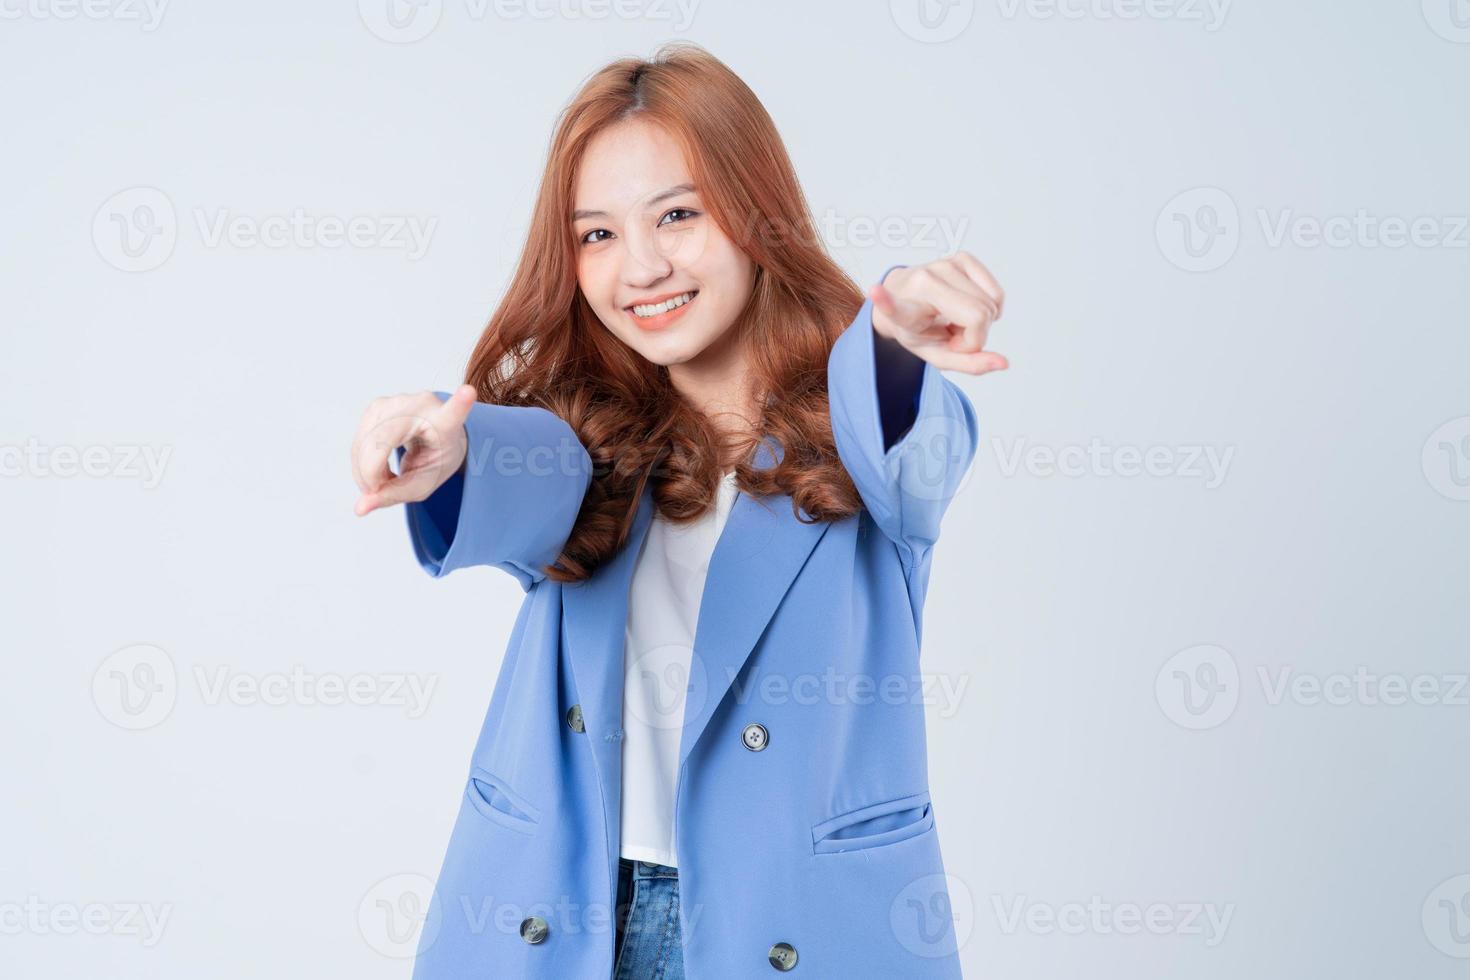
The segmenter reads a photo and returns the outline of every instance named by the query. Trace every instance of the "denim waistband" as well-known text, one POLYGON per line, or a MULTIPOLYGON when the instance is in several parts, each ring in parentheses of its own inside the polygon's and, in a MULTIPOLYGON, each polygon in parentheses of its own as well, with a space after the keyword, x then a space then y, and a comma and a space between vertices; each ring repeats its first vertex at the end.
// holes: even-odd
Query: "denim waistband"
POLYGON ((631 870, 633 878, 638 879, 661 878, 678 878, 677 868, 657 863, 640 860, 631 860, 624 858, 619 858, 620 867, 625 867, 631 870))

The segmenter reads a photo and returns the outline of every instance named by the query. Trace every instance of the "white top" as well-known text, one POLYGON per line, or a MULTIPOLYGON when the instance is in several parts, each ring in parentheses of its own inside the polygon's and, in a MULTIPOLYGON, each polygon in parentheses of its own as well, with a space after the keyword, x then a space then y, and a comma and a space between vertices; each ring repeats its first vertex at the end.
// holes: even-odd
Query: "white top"
POLYGON ((722 477, 714 506, 690 524, 679 526, 654 515, 633 569, 625 637, 620 856, 677 867, 674 816, 680 746, 691 655, 709 561, 738 493, 733 469, 722 477))

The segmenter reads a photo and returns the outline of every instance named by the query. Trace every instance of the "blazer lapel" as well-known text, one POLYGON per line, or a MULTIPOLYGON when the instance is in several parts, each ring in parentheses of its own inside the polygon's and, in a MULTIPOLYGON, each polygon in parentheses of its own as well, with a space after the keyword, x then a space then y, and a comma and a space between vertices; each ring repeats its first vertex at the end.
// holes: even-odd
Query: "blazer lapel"
MULTIPOLYGON (((739 492, 710 559, 698 617, 681 738, 680 765, 685 761, 813 548, 831 524, 824 522, 808 524, 797 520, 790 495, 780 494, 757 499, 739 492)), ((646 486, 627 542, 619 554, 587 580, 562 587, 562 600, 568 655, 610 819, 615 828, 620 795, 622 710, 626 621, 632 572, 653 516, 652 488, 646 486)), ((783 456, 779 441, 769 436, 757 447, 756 467, 768 468, 783 456)))
MULTIPOLYGON (((755 499, 742 492, 738 494, 711 557, 697 621, 681 741, 679 761, 681 768, 807 558, 829 526, 829 522, 803 523, 796 518, 790 495, 782 494, 755 499)), ((780 443, 770 436, 757 448, 756 467, 766 469, 782 456, 780 443)))
POLYGON ((562 611, 569 660, 585 725, 608 812, 609 826, 617 830, 621 779, 621 744, 625 638, 629 591, 633 569, 649 527, 654 510, 651 489, 645 487, 627 542, 617 555, 586 580, 562 586, 562 611))

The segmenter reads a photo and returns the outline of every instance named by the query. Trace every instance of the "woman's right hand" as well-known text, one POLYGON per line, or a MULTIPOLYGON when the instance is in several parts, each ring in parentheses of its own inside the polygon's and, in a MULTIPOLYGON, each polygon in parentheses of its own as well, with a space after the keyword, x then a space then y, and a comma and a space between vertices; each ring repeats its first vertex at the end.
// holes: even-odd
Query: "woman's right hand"
POLYGON ((361 492, 353 510, 360 517, 378 508, 400 503, 421 501, 429 497, 459 469, 467 454, 467 438, 464 423, 476 401, 476 388, 465 383, 443 402, 432 392, 376 398, 365 411, 351 449, 353 476, 361 492), (388 465, 391 455, 399 445, 406 448, 396 477, 388 465))

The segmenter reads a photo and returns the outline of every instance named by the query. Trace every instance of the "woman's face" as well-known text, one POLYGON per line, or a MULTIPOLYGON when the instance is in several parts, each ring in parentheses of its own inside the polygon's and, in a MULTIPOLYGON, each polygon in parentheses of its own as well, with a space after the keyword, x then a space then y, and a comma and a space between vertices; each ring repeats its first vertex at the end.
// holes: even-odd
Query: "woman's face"
POLYGON ((634 118, 609 127, 592 140, 584 154, 574 195, 574 233, 580 290, 604 326, 647 360, 661 365, 688 364, 699 359, 716 364, 732 351, 730 328, 744 308, 753 288, 755 266, 706 212, 678 145, 661 127, 634 118))

